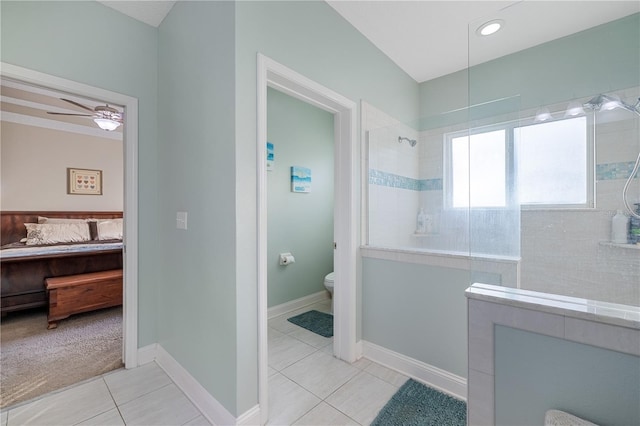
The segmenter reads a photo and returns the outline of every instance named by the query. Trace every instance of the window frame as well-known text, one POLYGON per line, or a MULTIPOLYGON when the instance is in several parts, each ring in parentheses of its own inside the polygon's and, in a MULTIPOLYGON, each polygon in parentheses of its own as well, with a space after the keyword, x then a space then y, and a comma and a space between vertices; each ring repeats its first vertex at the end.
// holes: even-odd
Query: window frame
POLYGON ((521 210, 560 210, 595 209, 596 205, 595 186, 596 188, 595 175, 596 164, 595 157, 595 139, 593 127, 593 116, 588 114, 584 116, 568 117, 548 120, 540 123, 534 122, 532 117, 525 123, 521 120, 517 120, 449 132, 443 135, 444 170, 443 189, 443 203, 446 210, 503 210, 513 208, 516 204, 514 197, 517 181, 515 143, 515 135, 516 129, 525 127, 578 118, 586 117, 586 202, 578 204, 519 204, 521 210), (477 134, 493 132, 497 130, 505 130, 505 206, 489 206, 473 207, 469 205, 462 207, 453 207, 453 165, 452 140, 461 137, 470 137, 477 134))

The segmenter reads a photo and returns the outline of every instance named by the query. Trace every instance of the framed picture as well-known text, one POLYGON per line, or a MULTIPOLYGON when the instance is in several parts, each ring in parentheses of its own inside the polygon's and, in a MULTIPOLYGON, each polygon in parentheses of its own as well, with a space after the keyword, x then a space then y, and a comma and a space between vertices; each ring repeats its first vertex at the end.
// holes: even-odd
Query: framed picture
POLYGON ((294 192, 305 193, 309 193, 311 188, 311 169, 305 167, 295 166, 291 166, 291 191, 294 192))
POLYGON ((67 193, 73 195, 102 195, 102 171, 100 170, 81 169, 73 168, 67 168, 67 193))
POLYGON ((274 166, 274 159, 275 161, 274 154, 274 144, 270 142, 267 142, 267 171, 269 171, 273 170, 274 166))

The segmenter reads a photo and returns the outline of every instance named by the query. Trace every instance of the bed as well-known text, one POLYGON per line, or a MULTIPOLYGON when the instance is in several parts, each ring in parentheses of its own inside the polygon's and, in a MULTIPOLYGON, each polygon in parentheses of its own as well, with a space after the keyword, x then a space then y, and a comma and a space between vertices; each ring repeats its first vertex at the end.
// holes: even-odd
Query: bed
POLYGON ((27 245, 21 241, 28 235, 24 223, 38 224, 39 218, 64 219, 95 219, 106 225, 109 219, 122 219, 122 212, 97 212, 75 211, 62 212, 18 211, 2 211, 0 215, 0 270, 1 314, 39 307, 47 306, 48 302, 44 282, 45 278, 121 269, 123 264, 122 249, 122 240, 117 238, 98 240, 91 239, 87 241, 40 245, 27 245))

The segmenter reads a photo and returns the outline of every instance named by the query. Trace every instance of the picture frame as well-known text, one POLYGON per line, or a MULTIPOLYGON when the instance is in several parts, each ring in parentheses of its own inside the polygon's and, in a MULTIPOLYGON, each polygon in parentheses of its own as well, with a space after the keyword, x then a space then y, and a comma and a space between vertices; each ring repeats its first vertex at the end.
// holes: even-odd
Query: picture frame
POLYGON ((266 166, 267 171, 272 171, 274 168, 275 155, 274 152, 274 144, 271 142, 267 142, 267 168, 266 166))
POLYGON ((311 169, 306 167, 296 166, 291 166, 291 191, 298 193, 307 193, 311 192, 311 169))
POLYGON ((98 170, 74 168, 67 168, 67 194, 72 195, 102 195, 102 170, 98 170))

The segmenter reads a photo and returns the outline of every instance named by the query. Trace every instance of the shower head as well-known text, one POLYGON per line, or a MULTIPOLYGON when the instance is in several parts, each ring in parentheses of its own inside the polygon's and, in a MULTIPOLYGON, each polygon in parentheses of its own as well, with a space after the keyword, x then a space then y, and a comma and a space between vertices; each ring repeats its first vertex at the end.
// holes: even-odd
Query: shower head
POLYGON ((616 108, 621 108, 635 113, 640 115, 640 98, 635 105, 630 105, 621 100, 617 95, 611 95, 599 94, 584 104, 583 107, 597 111, 608 110, 612 110, 616 108))
POLYGON ((417 142, 415 139, 410 139, 406 137, 400 137, 399 135, 398 140, 399 141, 397 142, 402 143, 402 141, 407 141, 411 147, 415 147, 415 146, 417 142))

